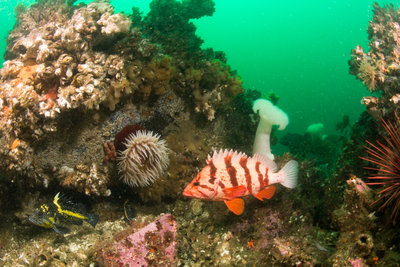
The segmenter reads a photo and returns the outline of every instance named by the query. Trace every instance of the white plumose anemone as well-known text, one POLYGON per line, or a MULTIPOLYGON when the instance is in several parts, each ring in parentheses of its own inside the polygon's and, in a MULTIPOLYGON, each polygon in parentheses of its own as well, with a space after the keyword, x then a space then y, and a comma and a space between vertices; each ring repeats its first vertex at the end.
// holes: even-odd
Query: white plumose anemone
POLYGON ((126 149, 118 154, 118 168, 124 182, 125 183, 131 186, 139 186, 143 187, 151 184, 164 173, 169 164, 169 149, 167 148, 165 140, 160 139, 160 135, 155 134, 151 131, 143 131, 139 130, 134 134, 130 134, 126 140, 125 144, 126 149))
POLYGON ((289 122, 287 114, 268 100, 264 99, 257 99, 253 104, 253 112, 259 114, 260 118, 255 137, 253 147, 253 154, 260 154, 264 155, 270 159, 274 161, 274 156, 271 152, 270 143, 270 138, 273 125, 279 125, 278 131, 285 129, 289 122))

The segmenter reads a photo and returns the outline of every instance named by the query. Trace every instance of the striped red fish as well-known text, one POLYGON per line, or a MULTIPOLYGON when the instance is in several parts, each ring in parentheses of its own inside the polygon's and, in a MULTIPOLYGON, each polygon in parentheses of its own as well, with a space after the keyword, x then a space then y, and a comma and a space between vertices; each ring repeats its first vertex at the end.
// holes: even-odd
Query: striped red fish
POLYGON ((298 167, 297 161, 291 159, 279 172, 275 162, 263 155, 257 154, 250 158, 243 153, 230 150, 221 150, 218 152, 214 151, 213 155, 208 157, 206 161, 207 165, 200 171, 196 177, 184 190, 183 195, 194 198, 216 201, 224 201, 228 208, 234 213, 238 215, 242 214, 244 209, 244 201, 240 197, 252 195, 262 201, 265 199, 269 199, 275 194, 275 184, 279 183, 289 188, 293 188, 297 185, 298 167))

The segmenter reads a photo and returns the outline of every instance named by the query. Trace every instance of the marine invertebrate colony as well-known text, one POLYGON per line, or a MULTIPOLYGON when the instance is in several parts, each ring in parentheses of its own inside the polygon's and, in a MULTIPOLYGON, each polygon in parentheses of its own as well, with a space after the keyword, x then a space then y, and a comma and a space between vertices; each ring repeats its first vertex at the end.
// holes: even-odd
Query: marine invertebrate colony
MULTIPOLYGON (((221 61, 222 55, 209 49, 202 51, 195 32, 195 25, 188 20, 212 14, 214 5, 213 0, 201 1, 155 0, 151 6, 153 10, 144 17, 142 22, 136 21, 133 28, 129 17, 115 12, 109 1, 97 1, 87 4, 72 5, 73 1, 51 0, 39 1, 18 12, 16 25, 9 33, 3 67, 0 72, 0 171, 8 181, 12 177, 21 177, 17 183, 43 186, 56 181, 63 187, 75 189, 88 195, 109 195, 111 164, 103 164, 116 158, 111 141, 107 142, 104 137, 113 135, 115 130, 128 123, 137 123, 144 120, 155 121, 156 116, 168 113, 172 120, 180 116, 166 106, 179 106, 179 110, 193 114, 196 118, 213 120, 225 112, 229 103, 234 96, 244 91, 238 76, 228 65, 221 61), (121 120, 113 116, 125 108, 137 111, 134 119, 121 120), (61 154, 59 148, 73 136, 79 136, 79 141, 68 147, 72 153, 61 154), (105 144, 106 158, 102 157, 100 147, 91 144, 105 144), (47 166, 51 166, 51 172, 47 173, 47 166), (89 145, 86 138, 94 141, 89 145), (180 10, 174 13, 173 6, 180 10), (54 139, 56 133, 60 138, 54 139), (135 108, 129 107, 132 102, 135 108)), ((116 151, 123 150, 123 144, 114 145, 116 151)), ((168 123, 156 128, 161 133, 168 123)))
POLYGON ((369 146, 365 146, 366 150, 370 157, 366 158, 362 157, 361 158, 378 166, 374 167, 366 167, 367 170, 378 171, 367 178, 373 181, 366 184, 371 185, 379 185, 383 188, 377 193, 381 196, 374 202, 371 205, 384 200, 383 204, 380 207, 380 209, 392 207, 391 216, 391 220, 395 223, 398 217, 400 208, 400 128, 400 120, 396 112, 395 116, 397 121, 393 123, 389 121, 382 120, 383 127, 388 136, 383 137, 386 143, 386 145, 378 141, 376 145, 375 145, 368 141, 367 142, 369 146))
POLYGON ((387 5, 380 7, 378 3, 374 3, 373 18, 370 20, 368 29, 369 47, 368 51, 364 51, 362 47, 358 45, 351 53, 351 60, 349 61, 350 69, 350 73, 354 75, 366 86, 369 91, 373 92, 380 91, 379 97, 367 98, 363 99, 362 104, 366 105, 369 112, 373 111, 381 114, 380 109, 385 108, 389 111, 393 110, 398 102, 399 87, 400 51, 400 10, 392 5, 387 5))
POLYGON ((169 156, 168 158, 169 151, 164 140, 160 139, 160 135, 154 133, 150 131, 139 130, 135 133, 129 135, 125 142, 126 149, 119 153, 118 158, 118 167, 124 182, 131 186, 146 186, 152 183, 163 174, 169 164, 169 156))

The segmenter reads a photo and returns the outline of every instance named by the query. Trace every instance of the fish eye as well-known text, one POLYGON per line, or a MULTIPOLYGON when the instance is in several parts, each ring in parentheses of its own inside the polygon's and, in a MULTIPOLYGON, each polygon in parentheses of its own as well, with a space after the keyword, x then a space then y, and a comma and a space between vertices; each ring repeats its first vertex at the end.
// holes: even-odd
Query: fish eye
POLYGON ((195 186, 199 186, 199 181, 198 183, 197 181, 192 184, 195 186))

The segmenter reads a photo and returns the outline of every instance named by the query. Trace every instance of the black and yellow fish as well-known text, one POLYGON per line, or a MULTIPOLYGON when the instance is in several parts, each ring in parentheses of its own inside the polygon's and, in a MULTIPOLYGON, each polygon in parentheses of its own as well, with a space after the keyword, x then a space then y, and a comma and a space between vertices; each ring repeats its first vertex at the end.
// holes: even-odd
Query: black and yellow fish
POLYGON ((129 205, 128 204, 128 199, 124 202, 123 206, 124 212, 124 220, 128 223, 130 223, 132 220, 134 216, 135 212, 133 208, 129 205))
POLYGON ((97 223, 99 219, 98 215, 86 212, 85 207, 81 204, 76 204, 70 201, 64 197, 60 197, 60 193, 57 193, 54 198, 52 202, 41 205, 41 207, 36 209, 29 217, 29 221, 36 225, 46 228, 51 228, 56 232, 60 234, 64 234, 70 231, 67 227, 63 226, 66 224, 72 224, 81 225, 85 220, 94 227, 97 223))

